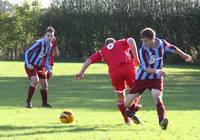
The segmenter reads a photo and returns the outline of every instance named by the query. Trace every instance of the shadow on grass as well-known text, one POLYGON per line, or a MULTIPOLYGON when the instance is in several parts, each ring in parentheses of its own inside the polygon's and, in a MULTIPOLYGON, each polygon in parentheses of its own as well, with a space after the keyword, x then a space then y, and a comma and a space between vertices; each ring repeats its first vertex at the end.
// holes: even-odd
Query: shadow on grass
MULTIPOLYGON (((83 108, 88 109, 111 110, 116 110, 116 98, 112 90, 112 87, 108 77, 106 74, 87 74, 84 80, 80 81, 75 81, 73 76, 56 76, 52 78, 49 82, 49 102, 56 108, 83 108)), ((170 75, 165 79, 165 88, 164 95, 165 101, 167 105, 168 110, 195 110, 200 109, 200 74, 197 70, 197 72, 187 72, 170 75)), ((0 77, 0 107, 24 107, 25 100, 29 81, 24 77, 15 77, 17 78, 9 77, 0 77)), ((148 90, 143 94, 142 103, 145 110, 154 110, 155 108, 152 100, 148 90)), ((33 104, 35 107, 39 107, 41 103, 40 94, 38 89, 33 99, 33 104)))
POLYGON ((116 130, 125 131, 141 131, 136 128, 138 127, 131 127, 127 130, 128 129, 121 129, 121 126, 124 126, 124 124, 117 124, 113 125, 103 124, 99 124, 97 125, 80 125, 82 126, 76 125, 67 125, 69 126, 64 125, 60 125, 42 126, 16 126, 8 125, 0 126, 0 131, 4 132, 8 131, 12 131, 12 133, 4 134, 0 134, 0 137, 5 137, 28 136, 32 136, 42 134, 51 134, 67 132, 75 133, 88 132, 94 132, 92 131, 98 132, 96 131, 107 132, 116 130))

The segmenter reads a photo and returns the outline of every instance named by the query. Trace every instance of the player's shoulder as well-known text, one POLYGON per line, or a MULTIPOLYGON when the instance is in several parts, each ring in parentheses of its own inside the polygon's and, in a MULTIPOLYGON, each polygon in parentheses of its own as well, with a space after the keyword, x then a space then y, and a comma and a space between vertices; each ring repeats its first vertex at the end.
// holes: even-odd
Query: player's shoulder
POLYGON ((163 38, 160 38, 156 37, 156 40, 161 43, 167 43, 167 40, 163 38))
POLYGON ((44 38, 39 38, 41 39, 36 40, 36 43, 41 44, 45 43, 44 42, 44 38))
POLYGON ((163 46, 166 46, 170 44, 166 39, 160 39, 161 44, 163 44, 163 46))

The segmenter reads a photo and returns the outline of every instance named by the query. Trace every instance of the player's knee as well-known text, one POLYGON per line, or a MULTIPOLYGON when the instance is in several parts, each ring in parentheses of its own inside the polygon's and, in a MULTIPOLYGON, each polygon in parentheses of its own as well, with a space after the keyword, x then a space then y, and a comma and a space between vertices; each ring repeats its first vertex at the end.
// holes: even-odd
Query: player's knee
POLYGON ((42 83, 41 84, 41 88, 43 89, 47 89, 48 87, 48 83, 46 82, 42 83))
POLYGON ((117 96, 117 105, 120 105, 125 104, 125 96, 124 92, 115 92, 117 96))
POLYGON ((117 104, 118 105, 123 105, 121 104, 125 105, 125 99, 118 99, 117 104))
POLYGON ((127 85, 127 89, 129 93, 131 91, 131 87, 127 85))
POLYGON ((152 89, 152 96, 155 103, 155 104, 160 103, 164 102, 162 100, 162 91, 158 90, 152 89))
POLYGON ((31 86, 36 87, 37 86, 39 82, 39 78, 38 77, 35 77, 31 78, 31 86))
POLYGON ((116 93, 118 100, 124 99, 125 97, 125 93, 123 92, 116 92, 116 93))
POLYGON ((130 107, 132 103, 139 95, 140 94, 135 93, 137 94, 128 94, 126 100, 126 104, 125 105, 126 107, 130 107))

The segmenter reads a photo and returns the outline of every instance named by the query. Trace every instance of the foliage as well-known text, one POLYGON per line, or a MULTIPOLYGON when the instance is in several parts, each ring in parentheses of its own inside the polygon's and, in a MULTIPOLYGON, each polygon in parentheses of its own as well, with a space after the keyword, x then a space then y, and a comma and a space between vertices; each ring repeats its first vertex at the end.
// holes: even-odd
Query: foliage
MULTIPOLYGON (((101 45, 107 37, 113 37, 117 39, 133 36, 136 40, 139 46, 141 45, 139 34, 142 29, 146 27, 153 27, 157 32, 158 37, 164 38, 181 48, 182 50, 192 54, 196 61, 200 63, 200 46, 199 42, 200 38, 200 0, 122 0, 52 0, 52 3, 49 8, 41 10, 39 6, 37 10, 31 9, 32 6, 27 6, 26 3, 21 7, 16 8, 19 14, 17 14, 21 20, 20 27, 15 27, 17 31, 18 28, 22 29, 23 35, 17 33, 17 37, 11 37, 4 40, 7 41, 14 40, 20 36, 19 42, 23 42, 24 43, 17 43, 20 48, 24 48, 27 44, 25 42, 32 42, 35 38, 31 40, 30 37, 37 34, 38 39, 44 30, 48 25, 53 25, 56 30, 56 34, 59 48, 61 51, 61 58, 70 59, 74 58, 85 59, 86 57, 97 49, 101 47, 101 45), (29 7, 28 13, 24 8, 29 7)), ((8 27, 3 28, 7 30, 8 27)), ((2 47, 6 46, 4 43, 2 47)), ((174 61, 175 57, 171 60, 174 61)), ((12 36, 12 34, 8 36, 12 36)), ((6 45, 9 46, 13 45, 6 45)))

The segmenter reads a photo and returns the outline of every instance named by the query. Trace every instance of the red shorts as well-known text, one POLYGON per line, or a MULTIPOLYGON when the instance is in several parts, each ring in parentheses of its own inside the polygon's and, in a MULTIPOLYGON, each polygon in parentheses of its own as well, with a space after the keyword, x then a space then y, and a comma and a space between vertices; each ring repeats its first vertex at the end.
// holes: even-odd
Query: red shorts
POLYGON ((33 76, 38 76, 38 77, 43 79, 47 79, 47 75, 45 71, 45 68, 43 67, 36 68, 36 67, 32 70, 28 69, 25 65, 25 69, 29 79, 33 76))
POLYGON ((135 82, 129 94, 142 93, 147 89, 151 90, 152 89, 156 89, 162 91, 163 91, 163 79, 156 79, 152 80, 146 79, 148 80, 135 80, 135 82))
POLYGON ((122 64, 117 68, 113 70, 110 74, 110 76, 115 93, 116 92, 123 93, 123 92, 126 88, 127 85, 130 88, 132 88, 133 85, 135 80, 136 70, 133 64, 129 63, 124 63, 122 64))

